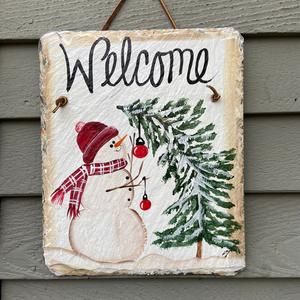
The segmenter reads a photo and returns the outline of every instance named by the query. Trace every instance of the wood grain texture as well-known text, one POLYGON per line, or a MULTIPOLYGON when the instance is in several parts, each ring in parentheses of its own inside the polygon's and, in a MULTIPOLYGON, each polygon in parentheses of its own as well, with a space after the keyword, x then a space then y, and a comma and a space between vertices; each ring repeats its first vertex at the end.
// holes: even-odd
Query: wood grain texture
MULTIPOLYGON (((262 113, 271 113, 300 112, 300 68, 295 68, 295 63, 298 59, 300 48, 300 38, 246 38, 245 43, 245 114, 262 113)), ((16 44, 0 45, 0 61, 1 65, 0 72, 0 118, 39 118, 40 114, 39 95, 39 64, 38 60, 37 43, 33 44, 16 44)))
POLYGON ((245 41, 244 77, 245 95, 245 113, 293 113, 300 112, 300 67, 295 67, 295 61, 298 61, 300 50, 300 38, 270 38, 254 39, 250 38, 245 41))
POLYGON ((7 195, 14 194, 18 195, 22 194, 27 195, 35 195, 41 193, 41 166, 40 131, 40 124, 38 120, 26 121, 21 120, 14 122, 8 121, 4 122, 0 122, 0 135, 1 145, 0 160, 1 164, 0 173, 0 195, 7 195))
POLYGON ((128 279, 115 281, 117 280, 98 280, 80 281, 76 280, 62 281, 4 281, 2 288, 2 300, 29 300, 33 299, 46 300, 92 300, 96 299, 107 300, 144 300, 149 299, 156 300, 161 299, 168 300, 179 299, 192 300, 199 299, 214 300, 218 299, 227 300, 273 300, 277 299, 292 300, 300 299, 300 279, 295 279, 291 280, 287 279, 272 280, 268 279, 250 279, 237 281, 233 279, 204 279, 200 280, 194 279, 177 279, 161 280, 155 279, 147 280, 139 279, 132 280, 128 279))
MULTIPOLYGON (((179 28, 204 27, 224 27, 232 26, 244 33, 250 34, 265 33, 295 33, 300 32, 300 5, 298 0, 290 0, 286 1, 274 0, 265 1, 261 0, 241 0, 235 1, 225 0, 202 1, 192 0, 184 1, 168 0, 166 2, 179 28)), ((0 39, 4 40, 11 39, 36 39, 48 31, 71 30, 97 30, 101 28, 107 18, 111 13, 116 4, 115 0, 86 2, 77 0, 71 1, 56 0, 52 1, 24 0, 14 0, 1 2, 0 29, 0 39)), ((169 28, 171 27, 160 6, 158 1, 136 0, 127 1, 110 29, 129 29, 169 28)))
POLYGON ((39 77, 39 61, 37 48, 37 44, 15 44, 11 45, 0 45, 0 95, 0 118, 28 118, 32 117, 37 118, 40 116, 39 77))
POLYGON ((0 200, 1 209, 0 212, 0 235, 1 239, 0 262, 0 278, 50 278, 52 276, 45 265, 43 260, 42 249, 42 202, 40 198, 35 199, 33 198, 28 199, 4 199, 0 200))
POLYGON ((248 192, 298 192, 300 189, 300 170, 298 162, 300 161, 300 136, 298 130, 300 123, 300 119, 297 115, 267 116, 250 116, 246 118, 245 123, 245 190, 248 192))
MULTIPOLYGON (((237 277, 300 277, 300 252, 296 249, 300 248, 300 220, 299 215, 300 207, 299 194, 291 195, 273 195, 247 195, 245 200, 246 208, 246 242, 247 268, 237 277)), ((40 198, 3 198, 0 203, 1 207, 0 223, 1 227, 0 260, 0 278, 5 279, 47 279, 56 278, 47 269, 43 262, 42 249, 42 207, 40 198)))
MULTIPOLYGON (((131 299, 215 299, 271 300, 276 299, 292 300, 300 298, 300 275, 300 217, 300 194, 285 194, 281 192, 299 192, 300 172, 300 152, 299 117, 290 114, 300 113, 300 70, 298 66, 300 45, 300 2, 296 0, 283 1, 279 0, 241 0, 187 1, 165 0, 180 28, 188 27, 233 26, 245 35, 245 114, 264 114, 260 116, 247 116, 245 124, 246 168, 245 172, 246 188, 248 192, 274 192, 279 194, 255 194, 246 196, 245 207, 246 223, 247 269, 235 279, 169 279, 164 281, 155 279, 55 280, 43 263, 42 250, 42 214, 40 198, 3 198, 0 202, 0 279, 22 279, 2 281, 1 299, 131 299), (266 113, 292 113, 285 116, 267 116, 266 113), (288 279, 263 279, 262 277, 284 277, 288 279), (51 279, 44 281, 36 281, 27 279, 51 279)), ((66 1, 11 0, 0 2, 0 119, 23 119, 0 121, 0 195, 40 195, 41 177, 40 167, 39 88, 39 77, 37 47, 37 39, 46 32, 56 30, 98 30, 111 12, 117 1, 112 0, 87 2, 78 0, 66 1), (22 120, 25 118, 35 118, 35 120, 22 120)), ((111 29, 171 28, 157 1, 131 0, 126 3, 111 29)))
MULTIPOLYGON (((284 115, 280 116, 248 116, 245 120, 245 186, 246 192, 300 192, 300 167, 298 163, 300 160, 300 137, 299 133, 300 119, 297 115, 293 115, 287 116, 284 115)), ((0 130, 1 148, 0 159, 1 163, 0 174, 0 196, 41 195, 41 165, 40 142, 40 124, 38 120, 16 120, 14 121, 4 121, 0 122, 0 130)))

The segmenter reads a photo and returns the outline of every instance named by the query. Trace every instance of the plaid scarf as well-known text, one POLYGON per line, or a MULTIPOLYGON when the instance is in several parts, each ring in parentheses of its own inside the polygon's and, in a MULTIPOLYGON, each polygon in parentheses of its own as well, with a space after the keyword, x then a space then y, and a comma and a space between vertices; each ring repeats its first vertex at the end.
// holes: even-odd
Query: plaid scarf
POLYGON ((66 178, 63 182, 51 195, 51 202, 54 203, 62 204, 66 193, 70 192, 70 196, 69 205, 68 209, 67 214, 70 218, 76 218, 79 214, 79 210, 81 203, 83 193, 89 176, 108 174, 122 169, 126 167, 127 161, 123 158, 103 163, 95 163, 85 164, 80 167, 73 172, 70 176, 66 178))

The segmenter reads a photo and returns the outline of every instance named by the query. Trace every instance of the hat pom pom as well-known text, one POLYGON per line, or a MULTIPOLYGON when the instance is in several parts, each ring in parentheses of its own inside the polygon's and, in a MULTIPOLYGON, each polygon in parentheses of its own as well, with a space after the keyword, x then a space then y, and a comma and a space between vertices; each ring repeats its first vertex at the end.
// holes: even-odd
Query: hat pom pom
POLYGON ((79 133, 84 125, 85 125, 85 123, 80 121, 80 122, 77 123, 75 127, 76 132, 79 133))

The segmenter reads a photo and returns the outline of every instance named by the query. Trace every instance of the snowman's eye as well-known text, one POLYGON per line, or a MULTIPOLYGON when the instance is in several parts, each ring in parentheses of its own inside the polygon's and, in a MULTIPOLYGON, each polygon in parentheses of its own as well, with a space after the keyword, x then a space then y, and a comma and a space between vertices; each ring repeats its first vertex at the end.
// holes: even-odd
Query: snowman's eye
POLYGON ((113 148, 113 144, 110 144, 110 148, 113 148))
POLYGON ((112 141, 112 144, 115 144, 115 141, 112 141))

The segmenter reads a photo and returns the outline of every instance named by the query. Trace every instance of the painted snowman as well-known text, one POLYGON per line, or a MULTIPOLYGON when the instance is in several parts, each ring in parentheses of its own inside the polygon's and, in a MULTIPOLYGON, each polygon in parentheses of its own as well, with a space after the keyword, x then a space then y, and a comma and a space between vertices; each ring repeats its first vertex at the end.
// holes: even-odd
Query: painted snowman
MULTIPOLYGON (((79 215, 72 218, 69 229, 69 242, 74 252, 97 262, 106 262, 115 263, 135 260, 142 254, 146 240, 146 234, 145 227, 142 220, 135 210, 131 209, 130 205, 134 195, 134 187, 119 188, 120 186, 129 185, 132 178, 130 172, 125 168, 121 168, 116 170, 112 170, 108 168, 106 173, 98 176, 88 176, 86 182, 82 196, 79 215)), ((98 163, 118 161, 122 161, 126 163, 127 154, 124 141, 126 137, 120 138, 117 128, 109 127, 99 122, 90 122, 86 123, 80 122, 76 125, 77 137, 77 143, 80 149, 83 153, 83 160, 91 173, 91 168, 98 163)))

